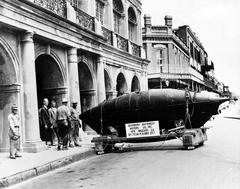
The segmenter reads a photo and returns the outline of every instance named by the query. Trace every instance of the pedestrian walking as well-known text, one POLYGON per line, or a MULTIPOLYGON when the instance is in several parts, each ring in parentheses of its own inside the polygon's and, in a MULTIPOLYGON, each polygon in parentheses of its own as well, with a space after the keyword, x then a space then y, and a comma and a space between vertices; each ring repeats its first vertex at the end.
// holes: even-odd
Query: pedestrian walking
POLYGON ((77 146, 82 146, 79 143, 79 128, 81 128, 81 125, 79 117, 80 113, 78 109, 77 108, 78 102, 74 101, 72 103, 72 107, 70 109, 70 115, 71 125, 69 133, 69 147, 73 147, 74 145, 77 146))
POLYGON ((50 120, 50 114, 48 110, 48 106, 49 102, 47 98, 44 98, 43 101, 43 105, 41 109, 40 107, 39 114, 40 130, 40 136, 42 140, 46 142, 46 146, 50 140, 50 144, 53 145, 53 127, 50 120))
POLYGON ((67 150, 68 148, 69 136, 70 118, 70 111, 68 107, 67 108, 68 100, 65 98, 62 99, 62 104, 61 106, 57 108, 57 123, 59 139, 58 142, 58 150, 62 150, 60 149, 67 150))
POLYGON ((55 147, 56 143, 55 145, 56 137, 58 142, 58 133, 56 120, 57 112, 56 103, 53 99, 51 102, 51 107, 49 108, 50 120, 51 124, 53 128, 53 133, 52 138, 53 144, 55 147))
POLYGON ((18 114, 18 107, 15 105, 14 104, 11 108, 11 112, 8 116, 9 124, 10 125, 9 130, 10 148, 10 158, 12 159, 16 159, 16 157, 21 157, 20 152, 20 120, 18 114))

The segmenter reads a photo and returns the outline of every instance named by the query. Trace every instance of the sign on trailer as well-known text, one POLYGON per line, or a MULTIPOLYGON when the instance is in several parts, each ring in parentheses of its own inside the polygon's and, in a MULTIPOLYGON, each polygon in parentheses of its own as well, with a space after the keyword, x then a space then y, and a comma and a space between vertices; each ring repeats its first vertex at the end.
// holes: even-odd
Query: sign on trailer
POLYGON ((160 135, 159 124, 159 122, 157 121, 150 121, 148 122, 143 122, 131 123, 125 124, 126 132, 127 139, 128 138, 145 137, 158 136, 160 135))

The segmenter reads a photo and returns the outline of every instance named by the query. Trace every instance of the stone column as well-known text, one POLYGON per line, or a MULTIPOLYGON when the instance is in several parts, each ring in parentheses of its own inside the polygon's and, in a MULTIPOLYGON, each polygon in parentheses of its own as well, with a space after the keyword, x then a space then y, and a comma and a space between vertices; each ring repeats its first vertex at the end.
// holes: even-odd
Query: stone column
POLYGON ((125 2, 123 6, 124 6, 124 16, 122 17, 123 21, 123 26, 122 24, 123 30, 123 34, 122 34, 124 38, 128 39, 129 41, 129 37, 128 24, 128 12, 127 5, 125 2))
POLYGON ((27 31, 23 34, 22 39, 22 60, 23 82, 24 107, 25 125, 25 138, 23 148, 24 151, 29 152, 38 152, 47 149, 46 145, 40 140, 39 123, 38 114, 37 95, 36 82, 35 59, 34 47, 33 38, 33 33, 29 31, 27 31))
POLYGON ((111 100, 117 97, 117 91, 116 90, 112 90, 112 91, 107 92, 107 100, 111 100))
POLYGON ((74 101, 73 100, 78 102, 78 106, 79 108, 81 107, 80 100, 79 80, 78 70, 77 53, 77 48, 70 48, 68 51, 68 71, 69 79, 70 97, 70 102, 74 101))
POLYGON ((142 25, 141 18, 142 20, 141 12, 137 10, 137 31, 138 29, 137 34, 137 44, 141 46, 142 46, 143 42, 142 44, 142 25))
MULTIPOLYGON (((69 49, 68 50, 68 73, 69 83, 70 99, 70 103, 69 105, 71 106, 73 101, 77 101, 78 103, 77 109, 81 114, 81 107, 80 92, 79 79, 78 66, 77 49, 78 48, 71 48, 69 49)), ((83 140, 84 137, 83 132, 83 128, 81 127, 79 131, 80 140, 83 140)))
POLYGON ((193 80, 192 83, 192 91, 195 91, 194 82, 193 80))
POLYGON ((108 1, 108 7, 109 5, 108 12, 109 10, 108 14, 105 15, 108 16, 109 22, 109 29, 112 31, 114 31, 114 23, 113 8, 113 4, 112 0, 110 1, 108 1))
POLYGON ((105 84, 104 73, 104 67, 103 58, 102 56, 98 56, 97 61, 97 89, 98 99, 98 103, 100 103, 105 100, 106 100, 105 84))

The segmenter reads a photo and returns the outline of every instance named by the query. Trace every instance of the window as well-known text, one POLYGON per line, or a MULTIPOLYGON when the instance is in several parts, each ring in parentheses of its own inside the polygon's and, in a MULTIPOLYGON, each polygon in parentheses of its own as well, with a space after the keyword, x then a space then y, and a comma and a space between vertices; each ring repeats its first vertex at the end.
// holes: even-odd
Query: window
POLYGON ((119 14, 123 13, 123 6, 121 0, 113 0, 113 10, 116 12, 121 13, 119 14))
POLYGON ((72 7, 77 8, 79 8, 79 5, 78 0, 69 0, 69 1, 72 6, 72 7))
POLYGON ((120 31, 121 22, 123 11, 123 6, 121 2, 121 0, 113 0, 113 7, 114 23, 114 32, 118 33, 119 35, 120 31))
POLYGON ((190 43, 190 54, 193 59, 194 55, 193 49, 194 47, 193 48, 193 43, 190 43))
POLYGON ((104 20, 103 16, 104 8, 104 2, 103 2, 100 0, 96 0, 96 19, 100 22, 102 23, 100 24, 103 24, 103 20, 104 20))
POLYGON ((114 14, 114 32, 119 33, 120 33, 120 32, 121 18, 122 17, 117 14, 114 14))
POLYGON ((156 50, 158 51, 157 56, 157 65, 158 63, 161 67, 162 63, 162 60, 163 54, 162 50, 156 50))
POLYGON ((130 41, 134 41, 134 39, 136 36, 136 16, 134 11, 132 7, 131 6, 128 10, 128 27, 129 39, 130 41))
POLYGON ((130 41, 134 41, 134 24, 133 26, 130 22, 128 25, 129 35, 129 39, 130 41))

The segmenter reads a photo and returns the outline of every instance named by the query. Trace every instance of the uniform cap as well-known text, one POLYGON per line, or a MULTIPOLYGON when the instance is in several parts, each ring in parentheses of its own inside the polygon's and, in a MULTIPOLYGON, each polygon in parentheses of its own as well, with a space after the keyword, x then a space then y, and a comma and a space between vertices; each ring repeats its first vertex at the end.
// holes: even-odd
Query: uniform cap
POLYGON ((13 109, 17 110, 18 108, 19 107, 15 104, 13 104, 11 108, 12 109, 13 109))
POLYGON ((77 100, 73 100, 72 103, 73 104, 77 104, 78 103, 77 100))
POLYGON ((63 98, 62 100, 63 104, 65 101, 65 103, 68 102, 67 98, 63 98))

